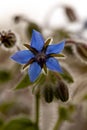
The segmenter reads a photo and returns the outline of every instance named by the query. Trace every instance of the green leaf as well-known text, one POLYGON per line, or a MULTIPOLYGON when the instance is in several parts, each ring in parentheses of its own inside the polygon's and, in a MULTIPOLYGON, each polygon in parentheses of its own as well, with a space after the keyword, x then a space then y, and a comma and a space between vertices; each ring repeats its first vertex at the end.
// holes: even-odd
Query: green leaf
POLYGON ((21 113, 26 115, 29 114, 30 114, 30 112, 29 108, 25 105, 22 104, 21 106, 21 104, 18 100, 14 99, 16 100, 3 101, 5 102, 0 103, 0 111, 2 114, 2 116, 3 114, 5 118, 6 116, 6 118, 14 115, 21 114, 21 113))
POLYGON ((5 70, 0 70, 0 83, 4 83, 10 80, 11 78, 11 73, 9 71, 5 70))
POLYGON ((29 78, 28 74, 26 74, 19 83, 15 88, 16 89, 22 89, 28 87, 28 86, 33 84, 29 79, 29 78))
POLYGON ((26 117, 17 117, 12 119, 6 123, 5 124, 3 127, 3 130, 35 130, 35 125, 31 120, 26 117))
POLYGON ((59 109, 58 114, 59 112, 59 118, 61 121, 65 120, 69 120, 69 113, 67 109, 68 108, 66 108, 62 106, 60 106, 59 109))
POLYGON ((3 112, 1 113, 6 114, 8 110, 12 108, 14 106, 14 102, 2 102, 4 103, 0 104, 0 112, 3 112))
POLYGON ((41 74, 33 85, 33 87, 32 92, 38 94, 39 94, 42 84, 43 86, 46 80, 46 75, 42 73, 41 74))
POLYGON ((43 84, 45 81, 45 75, 43 74, 41 74, 35 82, 31 82, 29 78, 28 74, 26 74, 15 88, 17 90, 18 89, 22 89, 28 87, 30 86, 28 85, 33 85, 31 86, 36 87, 38 84, 38 86, 43 84))
POLYGON ((69 72, 64 68, 63 69, 63 73, 61 74, 62 78, 68 82, 69 83, 73 83, 74 82, 73 78, 69 72))
POLYGON ((74 104, 70 104, 72 103, 68 104, 68 111, 72 114, 76 109, 76 105, 74 104))
POLYGON ((87 94, 85 94, 82 98, 83 101, 87 101, 87 94))
POLYGON ((72 116, 76 109, 76 106, 72 104, 67 104, 67 106, 59 106, 58 112, 59 116, 59 120, 64 121, 66 120, 70 122, 73 122, 73 120, 72 116))
POLYGON ((0 130, 2 130, 2 128, 4 124, 4 120, 0 118, 0 130))

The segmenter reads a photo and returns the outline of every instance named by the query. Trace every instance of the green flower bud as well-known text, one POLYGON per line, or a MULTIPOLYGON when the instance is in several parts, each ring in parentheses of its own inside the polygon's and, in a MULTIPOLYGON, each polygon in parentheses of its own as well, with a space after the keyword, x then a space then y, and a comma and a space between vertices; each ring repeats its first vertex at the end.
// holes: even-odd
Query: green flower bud
POLYGON ((45 99, 45 101, 49 103, 53 101, 53 95, 54 97, 53 88, 50 86, 44 86, 43 91, 43 95, 45 99))
POLYGON ((69 96, 68 88, 67 88, 66 84, 62 81, 58 81, 58 83, 55 88, 54 93, 55 97, 58 99, 59 99, 64 102, 68 100, 69 96))

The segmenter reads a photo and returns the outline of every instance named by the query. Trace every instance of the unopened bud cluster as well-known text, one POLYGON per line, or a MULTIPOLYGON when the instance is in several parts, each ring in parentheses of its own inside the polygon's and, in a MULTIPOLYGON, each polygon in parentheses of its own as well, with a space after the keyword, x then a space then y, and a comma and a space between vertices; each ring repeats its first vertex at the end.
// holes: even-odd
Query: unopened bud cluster
POLYGON ((58 99, 59 101, 59 99, 64 102, 68 100, 69 96, 68 88, 66 84, 61 80, 59 80, 57 84, 53 86, 54 85, 49 84, 49 85, 43 87, 43 96, 45 100, 45 101, 49 103, 53 101, 54 97, 58 99))
POLYGON ((7 31, 4 31, 0 32, 0 45, 4 45, 4 47, 9 48, 13 47, 16 43, 16 37, 14 33, 10 31, 5 32, 7 31))

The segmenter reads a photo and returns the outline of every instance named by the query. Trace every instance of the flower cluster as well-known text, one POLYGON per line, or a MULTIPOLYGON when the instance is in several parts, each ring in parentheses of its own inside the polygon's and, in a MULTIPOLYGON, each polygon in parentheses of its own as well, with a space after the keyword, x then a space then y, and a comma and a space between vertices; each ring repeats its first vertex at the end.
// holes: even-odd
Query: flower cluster
POLYGON ((53 57, 63 57, 63 54, 58 54, 64 49, 65 41, 59 42, 61 43, 49 45, 50 41, 51 43, 51 38, 47 39, 44 43, 44 40, 42 36, 38 31, 34 30, 33 31, 30 45, 28 44, 24 44, 24 46, 29 50, 23 50, 16 52, 13 56, 12 54, 11 59, 15 61, 20 64, 25 64, 23 68, 23 69, 30 65, 29 70, 28 68, 28 72, 30 79, 31 82, 34 82, 40 74, 42 70, 42 68, 44 69, 47 74, 47 67, 50 70, 60 72, 58 73, 62 73, 62 70, 57 59, 53 57))

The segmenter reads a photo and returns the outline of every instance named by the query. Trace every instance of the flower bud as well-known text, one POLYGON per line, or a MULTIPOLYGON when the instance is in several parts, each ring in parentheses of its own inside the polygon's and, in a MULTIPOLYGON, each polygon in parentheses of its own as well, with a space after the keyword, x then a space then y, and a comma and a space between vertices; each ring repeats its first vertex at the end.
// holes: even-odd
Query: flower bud
POLYGON ((78 18, 74 10, 75 9, 73 9, 70 7, 65 7, 65 12, 67 16, 67 18, 68 18, 70 22, 75 22, 79 19, 78 18))
POLYGON ((52 102, 54 94, 53 92, 53 88, 50 86, 44 86, 43 91, 43 95, 45 99, 45 101, 49 103, 52 102))
POLYGON ((69 94, 68 89, 66 85, 63 81, 59 81, 57 86, 55 88, 54 94, 57 99, 59 99, 64 102, 68 100, 69 96, 69 94))
POLYGON ((6 48, 10 48, 14 46, 16 43, 16 37, 14 33, 10 31, 7 32, 3 31, 0 33, 0 40, 1 46, 3 44, 6 48))
POLYGON ((13 18, 13 19, 15 23, 19 23, 23 18, 23 17, 24 16, 18 15, 13 18))

